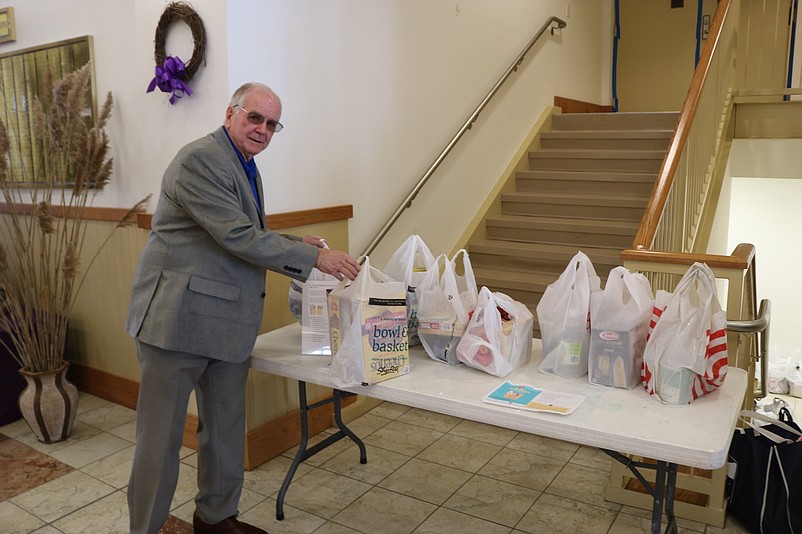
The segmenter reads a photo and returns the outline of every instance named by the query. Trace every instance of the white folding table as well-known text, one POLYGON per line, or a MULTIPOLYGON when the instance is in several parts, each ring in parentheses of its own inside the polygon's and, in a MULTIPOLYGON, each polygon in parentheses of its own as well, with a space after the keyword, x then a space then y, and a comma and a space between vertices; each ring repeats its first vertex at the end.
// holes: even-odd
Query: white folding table
POLYGON ((296 469, 301 462, 341 438, 349 437, 360 447, 360 462, 367 462, 364 443, 343 424, 340 413, 340 401, 345 396, 357 394, 479 422, 601 449, 628 467, 654 497, 651 533, 659 533, 664 508, 668 522, 667 532, 676 532, 676 522, 673 511, 673 499, 678 465, 707 469, 717 469, 725 464, 731 439, 747 386, 747 375, 742 369, 730 368, 722 388, 687 405, 665 405, 639 388, 629 390, 589 384, 587 377, 571 379, 540 373, 537 366, 541 356, 540 340, 533 339, 532 359, 527 365, 502 379, 463 365, 450 366, 433 360, 418 346, 410 350, 410 373, 374 385, 337 388, 328 365, 331 357, 301 354, 299 324, 294 324, 260 335, 252 352, 251 365, 253 369, 299 381, 302 434, 301 444, 280 491, 277 501, 277 519, 283 519, 283 500, 296 469), (579 394, 587 398, 571 415, 535 412, 488 404, 481 398, 504 381, 530 385, 547 390, 579 394), (310 448, 306 447, 308 438, 307 411, 322 404, 307 405, 305 382, 331 387, 334 391, 334 413, 339 432, 310 448), (625 454, 657 459, 657 464, 632 462, 625 454), (656 476, 653 485, 646 480, 638 469, 656 469, 656 476))

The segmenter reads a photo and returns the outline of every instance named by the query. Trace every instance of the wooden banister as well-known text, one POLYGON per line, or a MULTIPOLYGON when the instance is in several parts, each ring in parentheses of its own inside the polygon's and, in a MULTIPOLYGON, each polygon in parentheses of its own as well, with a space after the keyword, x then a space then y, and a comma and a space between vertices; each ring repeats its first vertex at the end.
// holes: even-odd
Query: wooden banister
POLYGON ((698 108, 703 86, 707 78, 715 51, 721 37, 723 23, 729 10, 732 0, 720 0, 714 15, 708 40, 703 50, 693 76, 689 91, 684 101, 676 129, 672 138, 668 152, 662 164, 639 228, 633 242, 632 248, 638 250, 646 250, 650 248, 671 189, 672 184, 698 108))
MULTIPOLYGON (((275 230, 333 221, 349 219, 353 217, 353 205, 339 205, 329 207, 294 211, 266 215, 266 220, 269 228, 275 230)), ((122 208, 100 207, 86 207, 83 215, 84 219, 96 221, 119 222, 130 210, 122 208)), ((135 220, 139 228, 150 229, 153 213, 131 213, 128 222, 135 220)), ((57 217, 71 217, 71 212, 55 205, 53 209, 53 215, 57 217)), ((33 212, 33 208, 29 203, 16 206, 22 215, 29 215, 33 212)), ((0 202, 0 214, 8 213, 9 209, 7 204, 0 202)))
POLYGON ((705 263, 712 268, 746 270, 753 260, 755 253, 755 245, 743 243, 737 246, 731 255, 699 254, 662 252, 647 250, 626 250, 621 253, 621 258, 625 261, 658 263, 662 264, 691 265, 696 262, 705 263))
MULTIPOLYGON (((137 214, 126 208, 98 207, 86 206, 83 212, 83 218, 87 220, 99 221, 118 222, 128 214, 127 222, 133 222, 137 214)), ((53 216, 58 217, 75 218, 76 208, 69 209, 62 206, 51 206, 53 216)), ((17 204, 18 213, 24 215, 31 215, 34 207, 30 204, 17 204)), ((0 201, 0 214, 5 214, 9 213, 9 205, 0 201)))

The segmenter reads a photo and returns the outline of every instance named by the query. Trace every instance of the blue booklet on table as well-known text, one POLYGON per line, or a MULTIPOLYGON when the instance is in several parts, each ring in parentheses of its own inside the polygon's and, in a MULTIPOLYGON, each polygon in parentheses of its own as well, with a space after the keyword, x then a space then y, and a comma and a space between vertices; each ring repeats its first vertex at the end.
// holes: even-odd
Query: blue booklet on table
POLYGON ((583 402, 586 397, 581 395, 559 392, 548 391, 528 385, 520 385, 505 382, 482 398, 487 403, 533 411, 555 413, 566 415, 570 414, 583 402))

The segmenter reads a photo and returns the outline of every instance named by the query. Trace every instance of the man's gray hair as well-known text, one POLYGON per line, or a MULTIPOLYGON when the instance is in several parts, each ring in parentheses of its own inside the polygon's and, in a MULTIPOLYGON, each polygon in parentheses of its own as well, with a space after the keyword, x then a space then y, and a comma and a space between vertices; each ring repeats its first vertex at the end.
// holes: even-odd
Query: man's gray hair
POLYGON ((231 98, 229 105, 232 107, 237 105, 242 106, 246 96, 251 91, 257 89, 261 90, 267 93, 281 106, 281 101, 277 94, 269 87, 263 83, 255 82, 247 82, 236 89, 231 98))

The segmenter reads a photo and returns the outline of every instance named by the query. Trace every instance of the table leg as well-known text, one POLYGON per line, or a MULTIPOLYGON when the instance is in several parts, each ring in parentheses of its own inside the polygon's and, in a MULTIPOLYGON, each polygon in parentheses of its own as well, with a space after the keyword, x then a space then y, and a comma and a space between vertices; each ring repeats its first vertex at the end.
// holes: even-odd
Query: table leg
POLYGON ((653 504, 652 511, 651 528, 650 532, 656 534, 660 534, 666 487, 665 481, 666 475, 665 462, 657 461, 655 481, 653 488, 653 504))
POLYGON ((676 485, 677 471, 677 464, 667 463, 667 483, 666 488, 665 511, 667 523, 666 533, 672 534, 676 534, 678 530, 676 519, 674 512, 674 498, 676 485))
POLYGON ((637 462, 618 452, 602 449, 601 450, 627 467, 645 488, 653 498, 652 516, 650 534, 660 534, 663 511, 665 509, 667 520, 666 534, 677 534, 676 518, 674 514, 674 495, 676 486, 677 468, 676 464, 663 461, 658 461, 656 465, 651 463, 637 462), (638 469, 656 469, 655 484, 650 484, 638 469))
POLYGON ((333 390, 334 396, 334 407, 335 405, 334 415, 335 421, 338 427, 343 434, 348 437, 358 446, 360 453, 360 464, 367 464, 367 457, 365 443, 359 438, 343 423, 341 412, 341 401, 344 395, 352 395, 349 393, 343 392, 337 389, 333 390))
POLYGON ((305 381, 299 381, 299 402, 301 429, 301 436, 298 450, 293 459, 277 496, 276 511, 276 518, 280 521, 284 519, 283 506, 285 496, 299 465, 305 460, 343 438, 347 437, 354 441, 360 451, 360 463, 367 464, 366 448, 362 440, 355 435, 344 423, 342 419, 341 408, 341 399, 354 394, 335 389, 331 398, 308 405, 307 402, 306 385, 305 381), (308 428, 308 413, 313 409, 330 403, 334 403, 334 417, 339 431, 313 446, 307 448, 309 435, 308 428))

